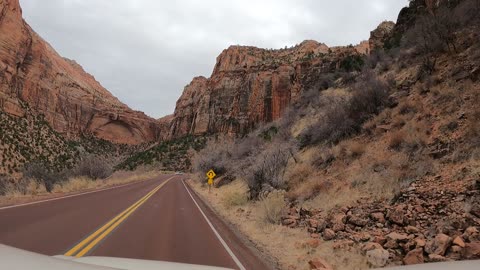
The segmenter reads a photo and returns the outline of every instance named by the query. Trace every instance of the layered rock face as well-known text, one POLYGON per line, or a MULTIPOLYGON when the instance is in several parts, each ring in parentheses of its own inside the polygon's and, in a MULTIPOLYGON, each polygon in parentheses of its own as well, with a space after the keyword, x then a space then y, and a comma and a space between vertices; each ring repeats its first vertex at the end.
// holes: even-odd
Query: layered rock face
POLYGON ((120 101, 98 83, 94 77, 84 71, 82 67, 75 62, 61 57, 52 47, 33 31, 22 18, 22 12, 18 0, 0 0, 0 110, 18 117, 23 117, 24 109, 21 104, 26 104, 35 111, 44 115, 51 127, 68 138, 73 138, 85 133, 89 133, 101 138, 117 143, 136 144, 157 139, 160 135, 158 123, 153 119, 138 111, 134 111, 120 101))
POLYGON ((384 43, 391 37, 391 34, 395 26, 395 23, 390 21, 384 21, 374 30, 370 32, 369 46, 371 50, 373 50, 384 47, 384 43))
POLYGON ((368 51, 364 43, 357 47, 342 47, 330 48, 323 44, 313 41, 305 41, 295 47, 278 50, 270 50, 244 46, 232 46, 221 53, 218 57, 211 78, 200 77, 194 78, 192 82, 186 86, 182 95, 177 102, 175 111, 170 129, 170 138, 180 137, 189 134, 195 135, 216 133, 239 134, 246 133, 260 123, 268 122, 279 119, 290 103, 297 99, 302 91, 315 88, 323 74, 335 72, 340 69, 342 61, 349 57, 358 56, 368 51))

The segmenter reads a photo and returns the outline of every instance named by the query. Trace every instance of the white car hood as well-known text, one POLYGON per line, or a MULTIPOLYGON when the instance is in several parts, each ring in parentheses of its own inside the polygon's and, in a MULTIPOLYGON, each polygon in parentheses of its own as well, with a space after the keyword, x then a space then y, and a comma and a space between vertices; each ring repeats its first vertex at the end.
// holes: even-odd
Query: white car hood
POLYGON ((207 266, 157 261, 131 259, 107 257, 86 257, 78 258, 63 256, 56 256, 52 257, 26 251, 0 244, 0 261, 1 269, 18 270, 27 270, 31 269, 44 270, 61 270, 65 269, 72 270, 134 270, 162 270, 166 269, 173 270, 230 270, 232 269, 207 266))

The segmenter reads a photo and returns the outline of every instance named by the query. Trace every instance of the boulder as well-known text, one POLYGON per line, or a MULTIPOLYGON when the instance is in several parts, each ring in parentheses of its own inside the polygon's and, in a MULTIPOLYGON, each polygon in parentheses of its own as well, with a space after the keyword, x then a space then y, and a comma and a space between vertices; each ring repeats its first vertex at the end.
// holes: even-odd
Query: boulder
POLYGON ((371 250, 370 250, 366 252, 367 262, 373 267, 385 267, 390 257, 389 252, 382 248, 378 249, 379 248, 371 250))
POLYGON ((465 247, 465 243, 461 237, 459 236, 458 236, 453 240, 452 244, 453 242, 453 245, 455 245, 459 246, 463 248, 465 247))
POLYGON ((323 239, 327 241, 334 239, 336 235, 335 231, 332 230, 327 228, 327 229, 324 230, 323 235, 323 239))
POLYGON ((463 250, 463 254, 462 254, 465 259, 480 259, 480 241, 475 241, 477 242, 467 243, 466 242, 465 247, 463 250))
POLYGON ((437 234, 434 239, 430 239, 427 243, 425 249, 425 251, 429 254, 434 254, 443 256, 448 248, 449 248, 452 242, 452 238, 447 235, 443 234, 437 234))
POLYGON ((392 240, 398 242, 404 242, 409 240, 409 239, 408 235, 401 233, 393 232, 391 233, 386 235, 387 241, 390 240, 392 240))
POLYGON ((399 225, 404 225, 405 221, 405 214, 404 206, 402 205, 400 205, 390 211, 388 215, 388 219, 392 222, 399 225))
POLYGON ((424 263, 423 248, 418 248, 406 253, 408 254, 404 257, 403 262, 406 265, 420 264, 424 263))

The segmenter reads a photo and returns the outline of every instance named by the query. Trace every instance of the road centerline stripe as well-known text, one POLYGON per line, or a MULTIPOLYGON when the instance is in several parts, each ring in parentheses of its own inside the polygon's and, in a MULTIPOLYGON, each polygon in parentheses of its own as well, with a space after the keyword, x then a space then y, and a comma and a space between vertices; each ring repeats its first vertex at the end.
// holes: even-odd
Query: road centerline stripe
POLYGON ((71 249, 64 254, 66 256, 70 256, 81 257, 88 253, 88 252, 104 238, 124 221, 129 216, 144 203, 159 190, 175 176, 172 176, 156 187, 132 205, 123 211, 94 232, 85 238, 71 249))
POLYGON ((240 270, 246 270, 246 269, 227 244, 215 228, 211 222, 201 208, 187 187, 184 180, 182 180, 182 182, 185 188, 193 201, 208 224, 218 239, 227 252, 231 257, 240 270))

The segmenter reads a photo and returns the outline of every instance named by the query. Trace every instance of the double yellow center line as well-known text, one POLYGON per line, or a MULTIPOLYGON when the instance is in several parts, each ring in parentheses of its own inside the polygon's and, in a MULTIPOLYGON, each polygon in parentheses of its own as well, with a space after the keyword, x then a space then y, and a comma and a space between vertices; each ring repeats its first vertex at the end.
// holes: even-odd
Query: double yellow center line
POLYGON ((116 216, 96 231, 87 237, 64 254, 66 256, 74 256, 78 258, 83 256, 86 254, 108 235, 125 220, 137 209, 143 204, 152 196, 165 185, 174 177, 172 176, 166 180, 166 181, 159 185, 135 203, 131 206, 116 216))

